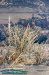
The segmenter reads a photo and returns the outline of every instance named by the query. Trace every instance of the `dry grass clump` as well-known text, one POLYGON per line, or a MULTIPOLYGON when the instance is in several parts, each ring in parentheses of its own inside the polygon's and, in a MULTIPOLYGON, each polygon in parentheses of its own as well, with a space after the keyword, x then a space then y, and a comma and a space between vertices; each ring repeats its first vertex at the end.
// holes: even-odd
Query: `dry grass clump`
POLYGON ((9 39, 10 40, 10 44, 13 43, 16 48, 16 50, 14 54, 12 54, 11 58, 12 58, 12 60, 14 64, 16 62, 17 63, 18 62, 18 63, 21 63, 24 62, 24 63, 27 63, 28 62, 28 59, 31 59, 31 61, 30 62, 32 62, 32 60, 31 58, 30 55, 34 50, 33 50, 33 47, 35 40, 38 36, 40 34, 40 31, 41 29, 38 27, 35 26, 34 29, 31 28, 29 24, 26 28, 20 27, 17 26, 17 27, 15 27, 15 30, 12 29, 13 30, 13 33, 15 33, 15 34, 13 34, 13 36, 11 37, 12 39, 9 39), (17 56, 17 54, 16 54, 18 51, 19 55, 17 56), (20 56, 20 60, 18 56, 20 56), (23 56, 20 56, 21 55, 23 54, 23 56), (16 60, 19 59, 18 61, 16 60), (25 56, 25 54, 27 55, 25 56), (21 53, 23 53, 21 54, 21 53), (22 58, 22 57, 24 57, 22 58), (24 59, 24 58, 26 58, 24 59), (18 57, 18 58, 17 57, 18 57), (17 61, 17 62, 16 61, 17 61))

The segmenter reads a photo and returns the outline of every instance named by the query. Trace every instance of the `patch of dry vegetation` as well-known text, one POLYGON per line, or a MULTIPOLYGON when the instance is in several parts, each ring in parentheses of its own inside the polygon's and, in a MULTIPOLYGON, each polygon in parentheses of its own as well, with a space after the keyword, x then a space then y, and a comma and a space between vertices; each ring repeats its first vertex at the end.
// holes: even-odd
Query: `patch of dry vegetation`
MULTIPOLYGON (((40 28, 35 26, 34 29, 30 28, 29 24, 26 28, 20 27, 22 26, 18 26, 11 28, 12 33, 11 31, 10 35, 12 36, 9 36, 8 41, 9 45, 12 46, 13 44, 13 47, 17 47, 16 48, 12 54, 11 54, 9 50, 9 54, 10 53, 7 57, 7 55, 4 55, 5 58, 8 64, 10 64, 9 68, 10 67, 11 67, 16 64, 16 65, 19 64, 30 64, 28 63, 35 64, 41 64, 42 61, 44 57, 45 52, 41 49, 38 49, 37 46, 41 46, 39 44, 35 46, 34 47, 35 44, 34 43, 36 39, 40 33, 41 29, 40 28)), ((2 60, 1 59, 1 61, 2 61, 2 60)))

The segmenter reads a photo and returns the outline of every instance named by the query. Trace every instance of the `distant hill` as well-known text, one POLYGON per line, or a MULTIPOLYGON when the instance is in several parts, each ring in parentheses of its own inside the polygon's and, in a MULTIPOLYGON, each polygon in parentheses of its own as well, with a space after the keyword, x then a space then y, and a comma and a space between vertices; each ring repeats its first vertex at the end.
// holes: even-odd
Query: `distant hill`
POLYGON ((49 0, 0 0, 0 1, 5 2, 11 3, 10 2, 15 4, 16 3, 23 3, 21 2, 26 3, 32 4, 34 2, 40 2, 38 1, 42 2, 41 1, 45 3, 47 5, 49 5, 49 0))

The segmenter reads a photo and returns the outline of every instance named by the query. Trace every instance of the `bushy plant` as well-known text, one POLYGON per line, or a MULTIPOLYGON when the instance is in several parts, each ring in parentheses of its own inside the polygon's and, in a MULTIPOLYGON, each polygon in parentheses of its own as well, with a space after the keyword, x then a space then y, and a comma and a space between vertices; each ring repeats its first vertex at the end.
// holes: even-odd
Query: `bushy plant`
MULTIPOLYGON (((17 26, 13 28, 12 27, 12 31, 13 35, 8 38, 12 38, 10 39, 9 39, 11 44, 12 42, 15 46, 16 48, 16 52, 15 50, 14 54, 19 53, 19 54, 23 53, 24 56, 23 56, 27 61, 27 59, 31 59, 31 55, 33 51, 34 51, 36 63, 39 64, 41 61, 41 57, 40 50, 37 50, 33 49, 34 43, 36 39, 40 33, 41 29, 40 28, 35 26, 33 30, 30 26, 29 24, 26 28, 20 27, 22 26, 17 26), (26 57, 25 55, 26 53, 26 57)), ((17 59, 16 57, 15 60, 17 59)), ((21 55, 20 57, 22 57, 21 55)), ((42 52, 42 51, 41 50, 41 52, 42 52)), ((13 57, 13 54, 12 55, 13 57)), ((32 57, 33 57, 33 56, 32 55, 32 57)))

